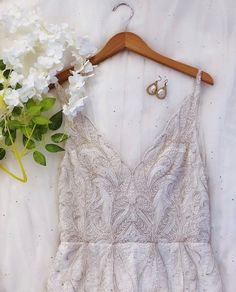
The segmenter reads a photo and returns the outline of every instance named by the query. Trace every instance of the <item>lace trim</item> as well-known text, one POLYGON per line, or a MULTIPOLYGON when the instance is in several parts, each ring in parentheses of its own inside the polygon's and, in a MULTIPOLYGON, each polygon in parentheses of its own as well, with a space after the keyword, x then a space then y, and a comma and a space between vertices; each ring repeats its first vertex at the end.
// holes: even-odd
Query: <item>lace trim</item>
POLYGON ((128 243, 114 247, 107 244, 99 244, 101 243, 86 245, 84 243, 70 244, 61 243, 55 261, 55 266, 49 278, 47 292, 106 292, 110 291, 125 292, 168 292, 172 291, 179 292, 221 292, 222 289, 219 272, 209 244, 179 243, 147 245, 128 243))

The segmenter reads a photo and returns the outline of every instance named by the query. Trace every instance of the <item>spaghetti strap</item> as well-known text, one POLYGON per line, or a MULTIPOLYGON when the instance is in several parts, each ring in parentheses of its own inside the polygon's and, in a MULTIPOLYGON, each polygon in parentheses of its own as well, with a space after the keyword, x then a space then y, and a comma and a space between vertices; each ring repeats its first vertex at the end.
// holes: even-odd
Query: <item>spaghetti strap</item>
POLYGON ((192 94, 189 99, 189 103, 188 101, 185 107, 184 105, 183 113, 181 114, 185 115, 186 113, 187 117, 187 124, 192 125, 193 125, 197 122, 198 118, 199 107, 200 103, 201 89, 201 77, 202 71, 203 70, 199 69, 196 76, 194 84, 194 88, 192 94), (188 111, 187 109, 188 107, 188 111))
POLYGON ((194 91, 195 96, 199 95, 201 87, 201 83, 202 69, 198 69, 198 71, 196 76, 195 89, 195 93, 194 91))
POLYGON ((198 128, 199 126, 199 113, 200 99, 202 91, 201 88, 202 83, 201 81, 202 71, 203 70, 199 69, 196 78, 196 82, 194 91, 193 100, 193 105, 192 105, 194 113, 195 121, 198 128))
POLYGON ((202 71, 200 68, 197 74, 196 83, 195 87, 193 104, 194 112, 194 117, 195 115, 194 122, 194 128, 196 131, 196 145, 198 145, 200 157, 200 159, 204 166, 204 170, 206 178, 208 178, 208 173, 207 169, 206 160, 205 141, 202 135, 203 135, 202 130, 201 132, 200 122, 199 109, 201 100, 200 96, 201 97, 202 90, 201 85, 201 77, 202 71))
POLYGON ((201 79, 202 71, 203 70, 199 69, 198 70, 195 81, 194 89, 192 97, 192 105, 193 109, 196 113, 197 114, 198 109, 200 101, 201 89, 201 79))

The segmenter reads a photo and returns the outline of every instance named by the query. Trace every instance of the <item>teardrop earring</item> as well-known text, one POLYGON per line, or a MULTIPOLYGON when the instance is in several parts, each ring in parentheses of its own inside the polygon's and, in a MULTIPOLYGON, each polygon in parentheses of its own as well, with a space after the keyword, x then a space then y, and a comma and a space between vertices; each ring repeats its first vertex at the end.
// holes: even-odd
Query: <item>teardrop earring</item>
POLYGON ((167 93, 167 87, 168 79, 165 79, 164 84, 164 86, 157 90, 156 93, 157 98, 162 99, 164 99, 166 97, 167 93))
POLYGON ((153 83, 149 85, 146 89, 146 90, 149 95, 156 95, 158 90, 158 82, 162 80, 160 79, 162 79, 160 75, 159 76, 159 80, 157 80, 153 83))

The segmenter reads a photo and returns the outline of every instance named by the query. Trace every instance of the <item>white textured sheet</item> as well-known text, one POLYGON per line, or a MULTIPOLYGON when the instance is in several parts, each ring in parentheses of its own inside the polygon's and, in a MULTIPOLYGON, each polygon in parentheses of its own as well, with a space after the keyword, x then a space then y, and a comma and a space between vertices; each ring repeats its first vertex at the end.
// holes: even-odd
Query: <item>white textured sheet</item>
MULTIPOLYGON (((168 56, 203 69, 212 74, 216 83, 213 87, 202 83, 201 127, 205 145, 209 179, 212 221, 212 246, 220 268, 225 292, 234 292, 236 285, 235 275, 236 271, 236 185, 235 181, 236 165, 236 100, 236 22, 235 18, 236 6, 234 0, 176 1, 152 0, 127 1, 136 11, 127 29, 141 35, 152 48, 168 56)), ((175 110, 185 95, 192 91, 193 79, 175 71, 129 52, 125 52, 106 61, 96 68, 96 76, 90 80, 88 91, 91 97, 86 110, 96 125, 130 166, 135 165, 143 153, 163 127, 166 121, 175 110), (156 79, 159 74, 168 78, 168 97, 162 101, 147 95, 145 89, 148 84, 156 79)), ((29 178, 27 185, 14 181, 1 171, 0 176, 0 292, 43 292, 49 269, 58 245, 57 176, 62 154, 58 155, 48 155, 48 165, 45 169, 37 165, 28 157, 24 160, 29 178)), ((119 1, 52 0, 26 1, 0 0, 0 10, 13 2, 29 8, 39 6, 43 16, 47 21, 58 22, 65 21, 74 26, 80 35, 89 35, 99 49, 114 34, 123 30, 130 13, 129 7, 121 6, 115 13, 111 10, 119 1)), ((13 167, 14 161, 8 161, 9 166, 13 167)))

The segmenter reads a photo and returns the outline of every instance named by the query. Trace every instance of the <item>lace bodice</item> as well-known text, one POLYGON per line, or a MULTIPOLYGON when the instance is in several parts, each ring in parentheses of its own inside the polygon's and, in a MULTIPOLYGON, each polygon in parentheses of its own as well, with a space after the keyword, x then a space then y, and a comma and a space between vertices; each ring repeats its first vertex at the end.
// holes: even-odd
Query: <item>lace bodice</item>
POLYGON ((151 145, 145 152, 140 162, 132 169, 122 160, 120 156, 99 132, 89 118, 82 112, 73 120, 73 124, 68 128, 70 137, 66 145, 66 151, 61 165, 59 182, 60 226, 61 241, 48 283, 48 291, 105 291, 139 292, 192 291, 222 291, 219 273, 210 246, 210 214, 206 172, 199 135, 198 114, 200 92, 201 70, 199 70, 195 81, 193 93, 186 97, 176 113, 172 116, 161 134, 156 137, 151 145))

